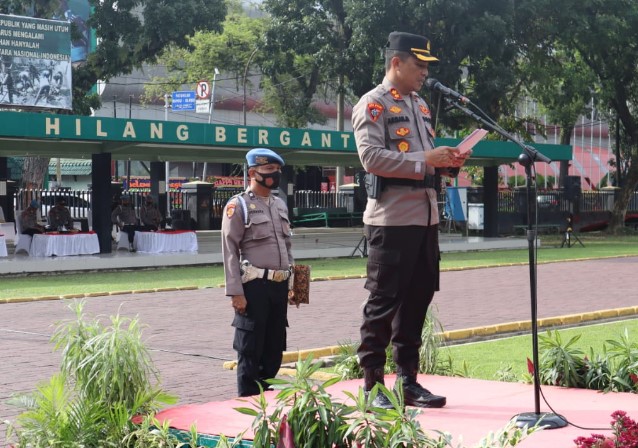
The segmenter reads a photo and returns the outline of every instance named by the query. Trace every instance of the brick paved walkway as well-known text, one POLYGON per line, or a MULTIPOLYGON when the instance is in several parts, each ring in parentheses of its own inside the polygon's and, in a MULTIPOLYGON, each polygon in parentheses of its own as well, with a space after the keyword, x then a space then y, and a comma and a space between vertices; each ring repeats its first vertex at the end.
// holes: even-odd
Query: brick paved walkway
MULTIPOLYGON (((236 397, 235 372, 222 369, 222 362, 236 358, 232 348, 231 308, 221 288, 201 290, 88 298, 85 311, 91 315, 113 315, 120 309, 123 315, 138 316, 148 327, 145 333, 166 390, 179 396, 181 404, 221 400, 236 397)), ((43 301, 28 303, 0 304, 0 421, 14 418, 19 412, 6 404, 6 398, 16 392, 32 391, 37 383, 48 379, 58 369, 59 353, 52 353, 52 346, 48 341, 56 322, 74 317, 62 301, 43 301)), ((529 270, 527 266, 514 266, 442 273, 442 290, 435 298, 439 318, 445 330, 461 329, 530 319, 529 270)), ((638 257, 547 264, 538 266, 538 317, 542 318, 638 305, 634 282, 638 266, 638 257)), ((363 287, 364 279, 315 282, 311 283, 311 304, 289 310, 288 350, 308 349, 336 345, 341 342, 358 340, 358 327, 361 317, 361 305, 367 295, 363 287)), ((4 428, 0 425, 0 447, 4 442, 4 428)))

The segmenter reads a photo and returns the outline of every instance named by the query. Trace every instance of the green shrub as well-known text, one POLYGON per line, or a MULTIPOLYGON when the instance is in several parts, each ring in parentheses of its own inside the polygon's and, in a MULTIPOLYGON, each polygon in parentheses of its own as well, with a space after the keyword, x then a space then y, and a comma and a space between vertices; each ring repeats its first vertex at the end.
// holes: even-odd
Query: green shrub
POLYGON ((47 383, 40 385, 35 393, 13 397, 10 402, 25 409, 9 427, 8 437, 16 436, 17 447, 38 446, 130 446, 135 446, 133 433, 136 429, 131 420, 135 415, 155 412, 161 405, 175 403, 175 399, 161 390, 156 369, 142 339, 142 329, 137 319, 122 318, 118 315, 110 317, 110 325, 102 325, 98 319, 86 321, 83 315, 84 301, 74 302, 69 306, 76 314, 76 318, 58 326, 52 338, 56 349, 63 351, 60 372, 47 383))
POLYGON ((559 386, 580 388, 584 387, 585 382, 584 377, 585 369, 584 371, 585 363, 582 357, 583 352, 573 346, 579 339, 580 335, 575 336, 565 343, 563 343, 559 331, 547 331, 547 336, 539 335, 539 349, 542 350, 539 359, 539 377, 542 384, 546 384, 559 386))
MULTIPOLYGON (((295 446, 307 448, 352 448, 356 447, 377 448, 442 448, 451 447, 452 435, 440 433, 436 438, 427 435, 416 418, 422 410, 413 407, 405 408, 401 386, 395 391, 377 383, 366 397, 361 387, 356 394, 344 392, 347 398, 344 403, 334 401, 326 389, 336 383, 338 378, 319 383, 312 382, 311 377, 319 368, 319 364, 308 360, 298 362, 297 376, 290 381, 275 379, 268 382, 281 389, 276 396, 275 408, 271 410, 262 392, 259 397, 251 398, 252 407, 235 408, 239 412, 253 417, 254 448, 269 448, 273 446, 295 446), (371 404, 378 393, 384 393, 393 405, 391 409, 372 408, 371 404)), ((540 428, 518 428, 515 421, 511 421, 506 427, 494 434, 489 434, 476 448, 499 448, 512 447, 540 428)))
MULTIPOLYGON (((427 313, 422 332, 422 344, 419 350, 419 372, 429 374, 467 376, 468 368, 464 363, 462 370, 455 371, 452 358, 448 355, 442 358, 440 349, 442 344, 441 335, 443 328, 431 309, 427 313)), ((357 354, 358 343, 348 341, 339 344, 339 351, 335 358, 335 364, 334 371, 344 379, 355 379, 363 377, 363 371, 359 365, 357 354)), ((386 349, 386 362, 384 366, 384 372, 388 374, 396 372, 396 366, 392 356, 392 349, 391 344, 386 349)))

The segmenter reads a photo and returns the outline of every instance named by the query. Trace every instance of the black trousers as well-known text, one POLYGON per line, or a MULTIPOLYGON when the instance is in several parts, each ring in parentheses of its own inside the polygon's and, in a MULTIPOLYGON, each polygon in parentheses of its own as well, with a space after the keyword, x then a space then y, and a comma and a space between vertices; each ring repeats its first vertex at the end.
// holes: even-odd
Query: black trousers
POLYGON ((232 325, 235 329, 233 348, 237 351, 238 357, 237 374, 238 396, 250 396, 259 394, 258 382, 265 390, 268 386, 264 381, 275 377, 282 363, 282 355, 286 348, 288 293, 288 281, 277 282, 261 279, 256 279, 244 284, 244 293, 247 300, 247 306, 245 314, 236 313, 232 325))
POLYGON ((134 240, 135 231, 137 231, 141 230, 141 226, 132 224, 126 224, 122 227, 122 231, 126 233, 128 237, 129 244, 133 244, 134 240))
POLYGON ((361 341, 358 351, 361 367, 365 369, 375 369, 383 366, 386 360, 385 349, 391 341, 393 349, 393 359, 399 367, 410 370, 418 367, 419 357, 418 351, 422 343, 421 334, 427 311, 435 292, 439 290, 439 266, 438 225, 426 226, 400 226, 394 227, 365 225, 364 230, 368 243, 367 280, 364 287, 371 293, 363 309, 363 322, 360 329, 361 341))

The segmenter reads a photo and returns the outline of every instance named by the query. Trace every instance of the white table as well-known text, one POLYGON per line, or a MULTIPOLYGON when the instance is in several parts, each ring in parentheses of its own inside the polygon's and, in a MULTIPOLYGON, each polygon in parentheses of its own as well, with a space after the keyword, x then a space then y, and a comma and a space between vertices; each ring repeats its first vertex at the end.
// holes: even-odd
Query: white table
POLYGON ((8 255, 6 244, 5 236, 4 235, 0 235, 0 257, 7 257, 8 255))
POLYGON ((138 252, 153 253, 176 252, 196 252, 198 248, 196 233, 193 231, 172 230, 174 231, 166 231, 148 232, 136 231, 134 238, 134 246, 138 252))
POLYGON ((59 256, 80 255, 95 254, 100 252, 99 241, 96 233, 91 232, 87 233, 72 233, 58 234, 54 233, 40 234, 34 234, 32 241, 30 255, 39 257, 52 256, 59 256))
POLYGON ((15 234, 15 230, 14 223, 12 222, 0 222, 0 234, 4 235, 6 240, 16 241, 15 234))

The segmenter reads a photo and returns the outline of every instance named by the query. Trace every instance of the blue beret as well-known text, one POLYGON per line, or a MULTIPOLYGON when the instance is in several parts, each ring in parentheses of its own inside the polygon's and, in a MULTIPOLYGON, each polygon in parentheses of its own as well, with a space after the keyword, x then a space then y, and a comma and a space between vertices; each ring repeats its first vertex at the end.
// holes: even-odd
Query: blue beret
POLYGON ((41 205, 40 204, 36 199, 32 199, 34 200, 31 200, 30 205, 31 208, 37 208, 41 205))
POLYGON ((275 163, 284 166, 284 160, 277 154, 273 151, 269 149, 265 148, 254 148, 247 153, 246 156, 247 163, 249 167, 257 166, 275 163))

